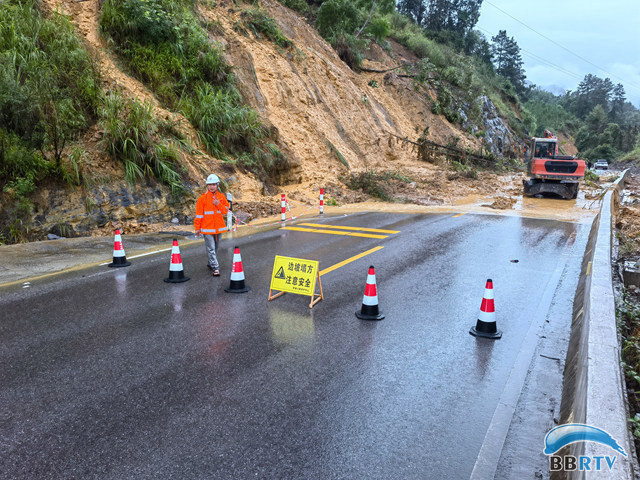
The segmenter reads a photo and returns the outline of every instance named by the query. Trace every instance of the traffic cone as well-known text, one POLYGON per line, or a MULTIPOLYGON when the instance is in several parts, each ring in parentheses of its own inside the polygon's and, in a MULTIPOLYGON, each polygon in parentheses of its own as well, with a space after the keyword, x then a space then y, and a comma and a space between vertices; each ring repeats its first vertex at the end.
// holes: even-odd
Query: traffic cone
POLYGON ((485 292, 482 302, 480 312, 476 326, 471 328, 469 333, 475 336, 496 339, 500 339, 502 335, 502 331, 497 330, 496 325, 493 287, 493 283, 491 279, 488 279, 486 283, 485 292))
POLYGON ((243 293, 248 292, 251 288, 245 285, 245 280, 242 262, 239 247, 235 246, 234 251, 232 269, 230 279, 230 286, 224 290, 230 293, 243 293))
POLYGON ((368 320, 380 320, 385 318, 384 315, 379 312, 378 307, 378 300, 374 266, 370 266, 369 269, 366 285, 362 303, 361 312, 356 311, 355 314, 359 319, 368 320))
POLYGON ((170 266, 169 277, 164 279, 165 282, 170 283, 179 283, 188 281, 190 278, 184 275, 183 267, 177 239, 174 239, 171 254, 171 261, 170 266))
POLYGON ((108 264, 109 267, 126 267, 131 265, 131 263, 127 261, 121 238, 120 230, 116 228, 115 232, 114 245, 113 259, 112 263, 108 264))

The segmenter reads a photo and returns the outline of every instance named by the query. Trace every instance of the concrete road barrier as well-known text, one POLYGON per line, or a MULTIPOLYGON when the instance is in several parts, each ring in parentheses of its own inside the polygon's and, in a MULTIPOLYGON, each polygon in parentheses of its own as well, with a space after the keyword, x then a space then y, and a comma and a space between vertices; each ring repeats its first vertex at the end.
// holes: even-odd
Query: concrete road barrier
MULTIPOLYGON (((551 471, 551 479, 615 478, 620 479, 635 479, 639 472, 633 440, 627 425, 628 411, 624 373, 621 365, 620 346, 617 332, 611 262, 615 215, 619 208, 620 196, 628 173, 627 169, 605 194, 600 211, 593 223, 583 260, 581 275, 574 300, 572 329, 565 366, 563 392, 560 413, 560 424, 576 423, 589 425, 603 429, 611 435, 628 455, 618 454, 613 467, 610 471, 603 459, 600 475, 595 470, 595 462, 591 462, 591 470, 577 468, 572 471, 551 471)), ((614 456, 617 452, 605 445, 596 442, 587 441, 570 444, 555 454, 559 456, 587 457, 592 460, 598 457, 614 456)))

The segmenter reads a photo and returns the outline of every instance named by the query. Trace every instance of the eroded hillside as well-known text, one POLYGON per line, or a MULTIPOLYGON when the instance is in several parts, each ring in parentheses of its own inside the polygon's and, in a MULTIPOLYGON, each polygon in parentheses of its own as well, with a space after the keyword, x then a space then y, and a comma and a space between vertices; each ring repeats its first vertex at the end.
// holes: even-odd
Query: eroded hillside
MULTIPOLYGON (((343 181, 350 173, 366 171, 392 172, 389 182, 395 197, 403 201, 424 205, 452 204, 460 197, 470 195, 496 197, 493 208, 512 208, 520 191, 518 174, 502 177, 485 171, 476 177, 457 174, 448 168, 418 160, 415 146, 400 139, 416 139, 428 127, 428 140, 445 145, 456 138, 458 148, 481 149, 481 141, 431 111, 434 93, 416 90, 410 76, 400 74, 396 67, 417 62, 411 53, 394 43, 388 53, 374 44, 364 65, 371 71, 354 73, 305 20, 276 1, 266 0, 259 2, 293 45, 285 49, 241 29, 243 5, 226 1, 197 5, 203 24, 216 25, 209 32, 211 42, 221 46, 228 62, 233 65, 237 86, 246 102, 258 111, 264 123, 271 129, 291 167, 273 183, 266 185, 229 164, 206 154, 194 130, 180 113, 166 110, 145 85, 128 75, 99 33, 100 0, 44 0, 49 8, 66 13, 98 60, 105 89, 117 89, 132 97, 152 103, 156 116, 176 121, 194 148, 190 153, 182 153, 185 181, 191 193, 179 202, 168 203, 165 187, 148 183, 132 189, 123 185, 121 167, 110 160, 100 146, 101 130, 95 126, 82 141, 89 155, 86 168, 108 180, 84 192, 73 191, 61 196, 46 190, 40 193, 39 218, 44 233, 62 220, 74 234, 107 233, 116 225, 127 227, 129 231, 145 230, 149 224, 167 222, 174 218, 185 224, 190 223, 195 195, 202 190, 203 179, 208 172, 217 172, 225 180, 234 196, 238 213, 245 219, 279 212, 279 193, 285 193, 299 205, 316 205, 319 187, 325 187, 325 200, 339 205, 368 199, 366 194, 346 188, 343 181), (94 206, 91 216, 84 210, 87 203, 94 206)), ((486 105, 483 115, 487 123, 501 127, 499 153, 519 155, 519 143, 497 115, 492 105, 486 105)))

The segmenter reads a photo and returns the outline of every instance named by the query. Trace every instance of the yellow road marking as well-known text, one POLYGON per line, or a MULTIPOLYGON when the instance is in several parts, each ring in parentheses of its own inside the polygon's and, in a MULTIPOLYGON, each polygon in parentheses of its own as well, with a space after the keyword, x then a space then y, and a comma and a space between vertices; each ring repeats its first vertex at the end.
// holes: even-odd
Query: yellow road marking
POLYGON ((452 218, 460 217, 461 216, 466 214, 466 211, 465 213, 461 213, 453 216, 452 218))
POLYGON ((320 276, 324 275, 345 265, 377 251, 385 247, 382 246, 378 246, 357 255, 325 269, 319 272, 320 276))
POLYGON ((283 227, 282 230, 291 230, 307 232, 320 233, 339 235, 372 238, 383 239, 388 237, 385 235, 378 235, 361 233, 353 232, 347 232, 326 230, 320 229, 303 228, 297 227, 283 227))
POLYGON ((305 226, 317 227, 326 228, 331 228, 335 229, 350 230, 381 233, 395 234, 400 233, 399 231, 387 230, 368 228, 357 227, 341 226, 330 225, 309 223, 301 223, 298 225, 305 226))

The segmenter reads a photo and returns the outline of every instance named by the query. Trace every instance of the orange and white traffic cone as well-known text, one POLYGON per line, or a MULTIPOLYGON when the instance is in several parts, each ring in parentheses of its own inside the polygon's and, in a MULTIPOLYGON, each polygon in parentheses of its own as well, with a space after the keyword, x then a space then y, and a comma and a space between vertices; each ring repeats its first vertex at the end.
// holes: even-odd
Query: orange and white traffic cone
POLYGON ((109 267, 126 267, 131 265, 131 263, 127 261, 121 238, 120 229, 115 230, 114 244, 113 259, 112 263, 108 264, 109 267))
POLYGON ((380 320, 385 318, 384 315, 379 312, 375 273, 374 266, 370 266, 369 269, 365 290, 362 303, 361 311, 356 311, 355 314, 359 319, 368 320, 380 320))
POLYGON ((488 279, 486 283, 485 291, 481 306, 479 317, 478 317, 476 326, 471 328, 469 333, 475 336, 493 339, 500 339, 502 335, 502 331, 497 330, 495 316, 494 296, 493 289, 493 283, 491 279, 488 279))
POLYGON ((171 261, 170 266, 169 277, 164 279, 165 282, 170 283, 179 283, 188 281, 190 278, 185 276, 182 263, 181 256, 177 239, 174 239, 171 254, 171 261))
POLYGON ((251 288, 245 285, 245 280, 242 262, 239 247, 235 246, 234 251, 232 269, 230 280, 230 286, 224 290, 230 293, 243 293, 248 292, 251 288))

